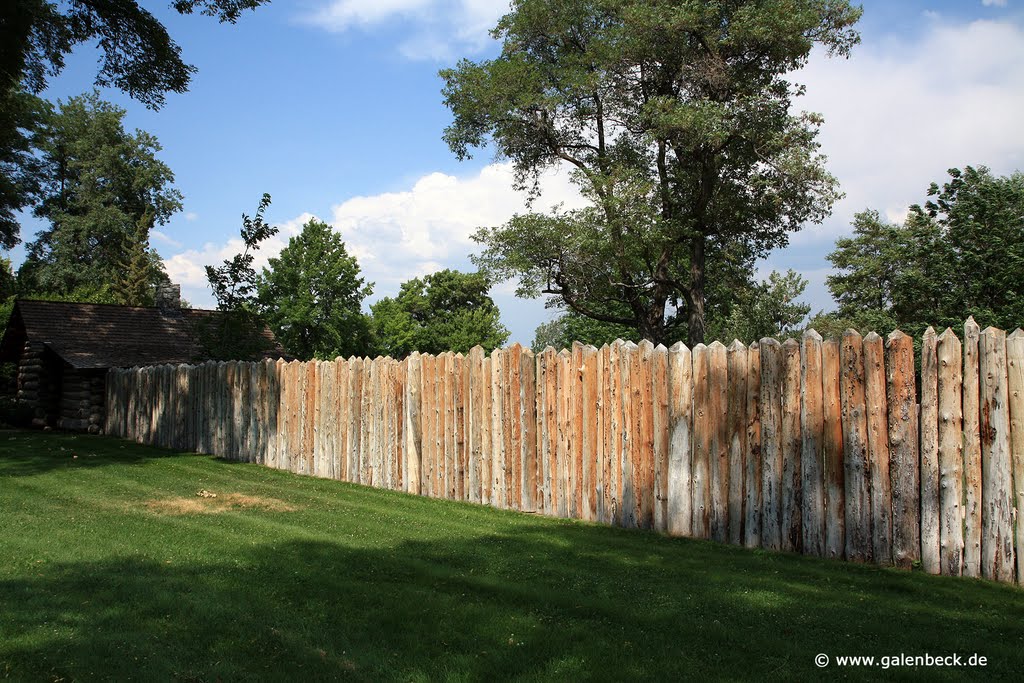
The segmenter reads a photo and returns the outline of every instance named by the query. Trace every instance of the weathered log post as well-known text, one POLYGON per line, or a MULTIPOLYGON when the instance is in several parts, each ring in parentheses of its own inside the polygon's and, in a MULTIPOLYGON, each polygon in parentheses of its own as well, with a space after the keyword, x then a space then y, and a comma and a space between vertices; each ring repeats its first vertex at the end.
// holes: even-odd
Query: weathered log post
POLYGON ((710 457, 712 441, 711 424, 709 419, 710 401, 710 352, 705 344, 697 344, 692 351, 693 373, 693 423, 692 494, 692 535, 697 538, 710 538, 710 523, 711 485, 710 476, 710 457))
POLYGON ((800 344, 793 339, 787 339, 782 346, 781 439, 782 447, 781 526, 782 550, 798 552, 802 550, 802 503, 801 470, 801 387, 800 344))
POLYGON ((1008 392, 1010 423, 1010 436, 1013 484, 1013 497, 1012 504, 1018 516, 1015 527, 1015 537, 1017 582, 1024 582, 1024 525, 1024 520, 1018 519, 1024 510, 1024 331, 1018 328, 1007 339, 1008 392))
POLYGON ((926 572, 936 574, 940 573, 940 545, 938 439, 938 380, 937 339, 934 328, 928 327, 922 340, 920 423, 921 459, 921 554, 922 566, 926 572))
POLYGON ((862 336, 852 328, 844 333, 840 349, 841 374, 840 379, 843 430, 845 515, 846 555, 847 560, 865 562, 872 560, 872 543, 871 512, 865 388, 862 336))
POLYGON ((1013 581, 1014 572, 1012 472, 1009 433, 1006 336, 1004 331, 989 326, 980 334, 980 387, 981 407, 980 426, 982 449, 982 577, 1005 582, 1013 581))
POLYGON ((803 553, 819 556, 824 555, 825 507, 823 468, 823 440, 824 420, 821 366, 821 336, 812 328, 803 333, 801 348, 801 433, 802 449, 801 456, 802 510, 803 553))
POLYGON ((898 567, 909 568, 920 559, 920 490, 918 448, 918 430, 913 339, 898 330, 889 335, 886 344, 886 384, 888 411, 888 429, 890 449, 890 477, 892 497, 893 531, 893 560, 898 567))
POLYGON ((746 442, 747 446, 744 499, 744 526, 743 543, 745 547, 751 548, 760 547, 761 543, 762 498, 761 494, 762 472, 760 405, 761 377, 760 346, 758 342, 752 342, 747 349, 747 382, 745 406, 747 423, 746 442))
POLYGON ((888 565, 892 563, 892 504, 890 458, 888 435, 888 407, 886 399, 885 356, 884 342, 877 333, 871 332, 864 339, 865 392, 867 417, 867 429, 871 501, 871 522, 874 560, 877 564, 888 565))
POLYGON ((711 438, 710 459, 711 481, 711 503, 710 516, 711 538, 718 542, 727 542, 729 534, 728 526, 729 518, 729 473, 728 406, 727 348, 720 342, 715 340, 709 347, 709 400, 707 418, 711 438))
POLYGON ((746 486, 745 478, 747 469, 747 417, 746 408, 748 351, 746 346, 737 339, 727 348, 727 367, 728 383, 727 406, 728 472, 728 510, 729 544, 742 545, 744 536, 744 505, 746 486))
POLYGON ((964 546, 963 575, 976 578, 981 576, 982 494, 982 460, 980 426, 980 379, 979 352, 980 328, 973 317, 969 317, 964 326, 963 361, 963 405, 964 469, 964 546))
POLYGON ((843 559, 845 550, 845 500, 842 410, 840 388, 840 345, 838 341, 830 339, 822 343, 822 377, 824 420, 823 454, 825 491, 825 556, 834 559, 843 559))
POLYGON ((962 345, 951 329, 947 328, 939 338, 937 350, 938 366, 938 428, 940 519, 940 570, 942 574, 958 576, 962 574, 964 540, 963 535, 963 482, 962 385, 962 345))
POLYGON ((781 493, 782 475, 782 411, 781 398, 783 365, 781 344, 775 338, 765 338, 760 341, 761 378, 760 389, 761 440, 762 464, 762 518, 761 525, 762 547, 773 550, 780 550, 782 546, 781 511, 782 499, 781 493))
MULTIPOLYGON (((669 351, 670 395, 670 434, 668 484, 668 530, 670 534, 688 536, 692 533, 693 504, 691 486, 692 474, 691 465, 692 451, 691 442, 693 431, 692 427, 693 365, 690 350, 680 342, 676 342, 669 351)), ((614 411, 612 411, 613 419, 609 421, 614 424, 614 411)), ((614 405, 614 393, 610 405, 614 405)))

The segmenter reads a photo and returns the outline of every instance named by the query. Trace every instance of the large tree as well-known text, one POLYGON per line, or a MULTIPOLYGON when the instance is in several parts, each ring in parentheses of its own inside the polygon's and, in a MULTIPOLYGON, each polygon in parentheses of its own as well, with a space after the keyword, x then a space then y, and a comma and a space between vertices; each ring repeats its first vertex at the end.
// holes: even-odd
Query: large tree
POLYGON ((324 222, 312 218, 304 225, 301 234, 292 238, 277 258, 272 258, 257 282, 259 303, 278 340, 287 352, 302 360, 317 359, 332 359, 338 356, 367 355, 370 343, 368 318, 362 311, 362 302, 372 291, 372 283, 368 284, 360 275, 360 268, 355 257, 348 254, 340 235, 324 222))
POLYGON ((839 239, 829 259, 837 271, 826 280, 839 310, 814 322, 825 327, 843 325, 882 331, 898 326, 915 335, 929 325, 959 327, 970 314, 982 325, 993 325, 1009 329, 1024 325, 1024 285, 1020 282, 1024 266, 1024 174, 1017 172, 1005 177, 995 177, 984 166, 949 170, 950 179, 941 186, 931 183, 926 204, 912 206, 905 221, 889 224, 875 211, 866 211, 855 216, 853 237, 839 239))
POLYGON ((500 57, 443 71, 445 101, 455 116, 444 138, 459 158, 469 157, 472 149, 492 144, 498 157, 512 161, 519 186, 535 192, 541 171, 566 163, 591 205, 579 211, 518 215, 502 226, 483 229, 476 236, 486 247, 476 263, 494 278, 518 277, 522 296, 553 295, 578 314, 604 321, 635 326, 646 339, 666 340, 673 316, 684 316, 690 343, 704 340, 710 272, 738 250, 753 258, 786 244, 789 233, 826 216, 838 194, 835 180, 825 170, 816 140, 820 116, 793 112, 793 99, 803 91, 786 77, 804 64, 816 43, 832 54, 846 55, 859 38, 853 27, 862 12, 842 0, 772 0, 716 2, 697 0, 518 0, 492 33, 504 43, 500 57), (621 306, 628 313, 610 316, 601 310, 621 306))
POLYGON ((16 213, 27 207, 36 198, 39 188, 39 161, 34 151, 35 136, 42 123, 47 108, 45 102, 19 88, 0 89, 0 248, 11 249, 19 242, 20 225, 16 213))
MULTIPOLYGON (((5 90, 20 83, 33 92, 40 92, 46 85, 47 79, 60 73, 64 66, 64 57, 80 44, 95 43, 101 54, 95 85, 116 87, 150 107, 157 108, 163 104, 166 92, 185 92, 196 68, 182 61, 179 46, 172 40, 164 26, 136 0, 77 0, 70 2, 49 2, 45 0, 5 0, 0 11, 0 89, 5 90)), ((199 13, 215 17, 222 22, 235 22, 244 10, 256 8, 270 0, 175 0, 169 5, 180 14, 199 13)))
MULTIPOLYGON (((45 0, 4 0, 0 5, 0 247, 11 249, 19 240, 19 225, 15 213, 35 201, 36 171, 32 154, 33 133, 38 125, 42 102, 33 96, 45 89, 48 79, 63 71, 65 56, 80 44, 94 44, 101 54, 95 85, 116 87, 151 108, 159 108, 164 102, 166 92, 185 92, 196 69, 183 61, 178 47, 158 20, 136 0, 77 0, 70 2, 49 2, 45 0)), ((270 0, 174 0, 170 6, 180 14, 199 13, 215 17, 222 22, 235 22, 244 10, 254 8, 270 0)))
POLYGON ((161 148, 155 137, 143 131, 127 132, 123 126, 124 110, 102 100, 94 93, 68 99, 47 117, 35 140, 40 164, 38 201, 33 213, 49 223, 27 247, 28 254, 18 273, 23 291, 64 295, 76 290, 109 287, 116 301, 134 306, 150 303, 155 285, 166 279, 159 256, 148 246, 151 228, 166 223, 181 206, 181 195, 173 186, 174 174, 157 156, 161 148))
POLYGON ((464 273, 446 269, 402 283, 399 294, 395 298, 386 297, 371 306, 373 330, 379 353, 401 358, 414 351, 435 354, 449 351, 466 352, 478 344, 488 351, 500 346, 508 339, 509 333, 500 323, 500 313, 489 294, 490 282, 480 273, 464 273))

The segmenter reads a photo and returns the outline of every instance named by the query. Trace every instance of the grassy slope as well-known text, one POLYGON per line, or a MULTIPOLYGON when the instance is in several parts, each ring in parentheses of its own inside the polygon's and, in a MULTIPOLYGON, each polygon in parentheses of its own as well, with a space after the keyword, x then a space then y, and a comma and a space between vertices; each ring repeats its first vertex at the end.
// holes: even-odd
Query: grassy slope
POLYGON ((414 497, 92 437, 0 432, 0 679, 216 680, 324 678, 444 680, 729 678, 814 679, 823 673, 812 664, 815 654, 984 654, 992 664, 985 669, 828 669, 830 675, 854 678, 1016 678, 1024 661, 1024 591, 1012 587, 760 552, 414 497), (168 515, 149 510, 146 501, 194 496, 200 490, 273 497, 298 509, 284 513, 252 509, 210 514, 168 515))

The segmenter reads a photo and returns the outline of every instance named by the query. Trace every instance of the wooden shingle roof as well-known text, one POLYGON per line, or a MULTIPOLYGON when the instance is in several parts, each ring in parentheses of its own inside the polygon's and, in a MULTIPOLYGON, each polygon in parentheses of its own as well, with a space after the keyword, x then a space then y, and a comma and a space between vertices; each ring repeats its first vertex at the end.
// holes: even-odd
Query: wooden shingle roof
MULTIPOLYGON (((197 328, 223 314, 217 311, 194 309, 163 310, 156 308, 98 304, 19 300, 15 304, 8 327, 0 344, 0 356, 11 361, 19 355, 25 341, 42 343, 75 368, 90 369, 164 364, 192 363, 205 360, 196 336, 197 328)), ((265 356, 276 357, 282 355, 270 331, 264 328, 262 336, 271 350, 265 356)))

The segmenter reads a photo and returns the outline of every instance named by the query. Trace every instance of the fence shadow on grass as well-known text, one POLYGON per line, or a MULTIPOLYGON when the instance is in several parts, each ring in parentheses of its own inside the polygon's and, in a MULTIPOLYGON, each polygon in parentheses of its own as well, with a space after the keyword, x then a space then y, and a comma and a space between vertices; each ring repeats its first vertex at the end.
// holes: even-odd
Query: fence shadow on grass
MULTIPOLYGON (((23 578, 0 581, 0 603, 5 605, 0 642, 0 673, 17 678, 184 680, 323 679, 665 679, 703 675, 728 678, 816 679, 821 673, 812 663, 815 653, 873 655, 980 652, 992 663, 987 669, 918 669, 935 680, 962 680, 965 675, 1012 678, 1022 663, 1019 645, 1024 636, 1024 593, 1012 587, 837 563, 572 523, 557 527, 525 524, 514 534, 491 534, 457 542, 413 541, 385 549, 352 547, 339 542, 303 541, 225 549, 223 561, 196 561, 185 549, 169 549, 167 557, 43 565, 23 578)), ((201 537, 205 519, 195 518, 196 543, 212 542, 201 537)))
POLYGON ((186 454, 161 448, 142 446, 111 437, 57 432, 43 433, 36 431, 2 430, 0 434, 0 478, 40 475, 57 469, 76 468, 85 469, 112 465, 143 464, 154 459, 178 456, 197 457, 193 454, 186 454))

